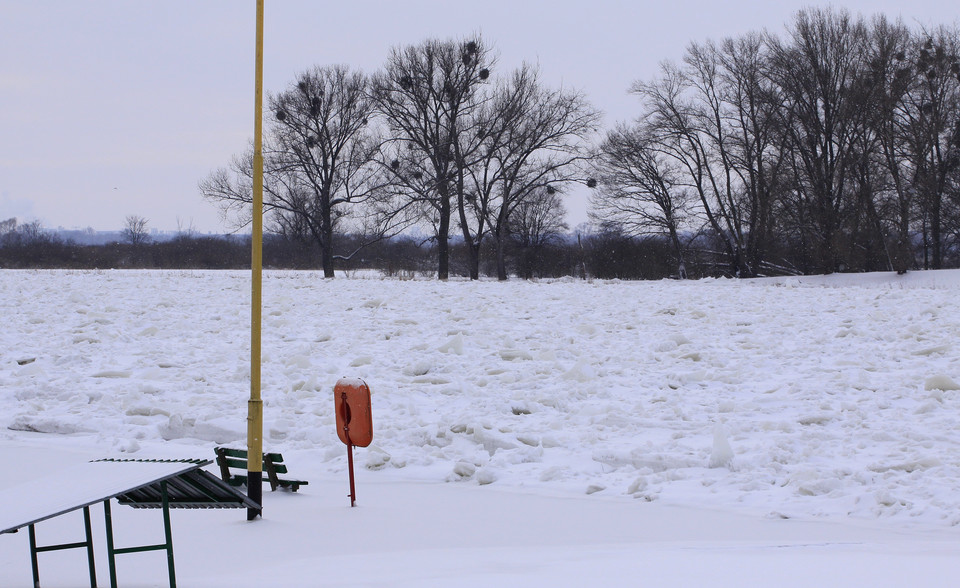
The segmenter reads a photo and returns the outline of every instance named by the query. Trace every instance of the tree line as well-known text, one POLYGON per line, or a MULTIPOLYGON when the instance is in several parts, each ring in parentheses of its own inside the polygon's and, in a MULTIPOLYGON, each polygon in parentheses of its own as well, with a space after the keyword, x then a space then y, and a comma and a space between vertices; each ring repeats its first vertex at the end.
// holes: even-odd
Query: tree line
MULTIPOLYGON (((81 244, 44 228, 36 221, 19 225, 15 218, 0 222, 0 269, 249 269, 251 256, 250 235, 199 235, 188 228, 167 239, 153 239, 145 231, 145 218, 131 215, 121 238, 105 244, 81 244)), ((555 233, 551 238, 540 241, 509 241, 505 257, 512 260, 510 272, 524 279, 561 278, 566 277, 612 279, 659 279, 673 276, 668 253, 670 244, 659 238, 638 239, 625 235, 603 232, 571 235, 555 233)), ((336 271, 347 274, 374 271, 384 276, 408 279, 434 277, 436 269, 437 247, 433 241, 408 234, 384 238, 364 248, 365 235, 338 234, 337 239, 347 248, 362 252, 340 262, 336 271)), ((276 233, 266 233, 263 245, 263 266, 268 269, 316 270, 320 265, 319 245, 276 233)), ((449 245, 449 267, 452 276, 468 276, 472 255, 463 240, 454 236, 449 245)), ((488 241, 481 252, 480 275, 491 277, 498 276, 496 245, 488 241)), ((701 258, 691 258, 691 276, 698 277, 716 275, 709 256, 701 258)))
MULTIPOLYGON (((938 268, 957 263, 960 209, 957 185, 960 142, 960 39, 955 28, 911 29, 882 15, 869 19, 831 8, 798 11, 783 36, 765 32, 690 44, 680 63, 664 63, 658 76, 630 86, 641 104, 636 120, 599 135, 599 114, 581 93, 545 87, 532 65, 501 73, 483 39, 431 41, 392 50, 382 70, 368 77, 342 66, 313 68, 268 102, 273 115, 266 148, 267 207, 276 231, 317 243, 326 272, 355 253, 335 244, 336 228, 341 225, 367 237, 360 247, 414 226, 429 235, 436 250, 437 276, 449 276, 449 241, 455 229, 468 254, 467 275, 479 278, 482 255, 492 255, 500 278, 506 279, 510 244, 535 241, 564 228, 562 194, 577 182, 592 187, 590 216, 597 234, 668 242, 673 275, 686 276, 692 258, 712 257, 717 273, 740 276, 769 274, 938 268)), ((231 211, 249 215, 251 154, 247 153, 200 183, 203 194, 231 211)))
POLYGON ((655 79, 635 82, 630 90, 642 101, 639 119, 610 131, 599 148, 596 164, 600 186, 593 198, 593 219, 633 235, 661 234, 669 237, 674 262, 681 272, 690 249, 707 238, 730 275, 753 276, 772 272, 821 273, 957 266, 960 231, 960 100, 960 39, 956 27, 912 30, 881 15, 867 20, 828 8, 799 11, 782 38, 765 32, 690 45, 681 63, 665 63, 655 79))
MULTIPOLYGON (((439 279, 449 278, 453 242, 466 254, 465 274, 476 280, 481 274, 481 258, 491 254, 500 280, 508 276, 508 255, 520 240, 529 247, 540 247, 558 231, 566 229, 561 193, 574 183, 594 183, 584 175, 592 138, 599 129, 600 114, 579 91, 548 88, 540 79, 537 67, 526 64, 512 71, 499 72, 493 52, 480 36, 462 40, 431 41, 392 50, 380 72, 367 76, 343 66, 316 67, 302 73, 286 90, 268 97, 269 120, 264 146, 264 204, 272 231, 317 246, 326 277, 371 244, 415 229, 428 237, 439 279), (339 233, 363 237, 359 242, 337 242, 339 233)), ((200 182, 201 192, 239 226, 250 220, 252 149, 200 182)))
MULTIPOLYGON (((880 15, 867 19, 835 8, 798 11, 783 33, 756 32, 726 39, 691 43, 679 63, 665 62, 656 76, 629 86, 638 99, 637 118, 604 131, 600 114, 579 90, 549 88, 532 64, 501 72, 494 52, 481 37, 429 41, 392 49, 380 71, 367 75, 343 65, 312 67, 267 100, 264 199, 269 238, 286 252, 299 247, 304 260, 277 257, 277 266, 318 267, 329 277, 338 269, 376 266, 439 276, 551 277, 561 275, 632 278, 649 277, 749 276, 956 267, 960 264, 960 38, 957 27, 913 28, 880 15), (569 232, 563 198, 574 189, 590 191, 590 223, 569 232)), ((200 190, 238 229, 249 223, 252 206, 252 147, 200 182, 200 190)), ((126 243, 136 250, 160 245, 126 243)))

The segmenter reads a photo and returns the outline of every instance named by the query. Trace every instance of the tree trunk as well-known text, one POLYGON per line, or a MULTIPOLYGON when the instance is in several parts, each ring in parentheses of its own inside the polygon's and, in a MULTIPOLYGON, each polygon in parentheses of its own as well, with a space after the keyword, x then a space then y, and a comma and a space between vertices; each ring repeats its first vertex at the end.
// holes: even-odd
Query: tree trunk
POLYGON ((932 262, 931 269, 942 269, 942 254, 941 199, 939 194, 933 194, 931 199, 930 216, 930 234, 932 249, 932 262))
POLYGON ((507 213, 508 208, 505 202, 499 212, 493 233, 496 240, 497 270, 497 276, 499 281, 506 281, 508 278, 507 274, 505 256, 506 242, 509 232, 508 230, 507 213))
POLYGON ((324 278, 335 278, 333 253, 331 247, 327 246, 321 249, 321 259, 324 276, 324 278))
POLYGON ((470 280, 473 281, 479 280, 479 274, 480 252, 484 224, 482 219, 478 221, 477 234, 475 238, 471 234, 471 230, 467 219, 464 186, 462 173, 459 173, 456 187, 458 211, 461 230, 465 245, 468 251, 468 269, 470 280))
POLYGON ((335 274, 334 269, 333 234, 333 227, 331 207, 329 203, 329 196, 321 194, 322 203, 321 220, 322 239, 320 244, 321 248, 321 258, 322 266, 325 278, 334 278, 335 274))
POLYGON ((687 276, 683 248, 676 228, 671 219, 669 227, 669 236, 676 252, 678 265, 677 266, 679 279, 683 280, 687 279, 687 276))
POLYGON ((469 272, 471 280, 479 280, 480 243, 468 243, 469 261, 469 272))
POLYGON ((449 275, 449 233, 451 210, 451 205, 449 192, 447 186, 441 185, 440 190, 441 207, 437 239, 438 239, 438 279, 444 281, 448 279, 449 275))
POLYGON ((497 276, 499 281, 505 281, 508 279, 505 262, 505 243, 503 237, 499 235, 496 243, 497 251, 497 276))
POLYGON ((904 274, 909 270, 912 265, 912 250, 909 226, 909 208, 903 204, 905 203, 901 198, 900 205, 900 215, 898 219, 898 235, 893 263, 895 271, 899 274, 904 274))

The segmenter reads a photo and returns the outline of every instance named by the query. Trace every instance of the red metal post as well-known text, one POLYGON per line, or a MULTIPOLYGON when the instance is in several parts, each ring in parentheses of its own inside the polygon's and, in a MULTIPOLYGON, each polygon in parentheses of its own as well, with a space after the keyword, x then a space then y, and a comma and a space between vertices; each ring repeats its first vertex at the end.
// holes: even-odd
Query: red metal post
POLYGON ((356 497, 355 490, 354 473, 353 458, 352 445, 348 445, 348 463, 349 475, 350 491, 351 507, 355 507, 356 497))

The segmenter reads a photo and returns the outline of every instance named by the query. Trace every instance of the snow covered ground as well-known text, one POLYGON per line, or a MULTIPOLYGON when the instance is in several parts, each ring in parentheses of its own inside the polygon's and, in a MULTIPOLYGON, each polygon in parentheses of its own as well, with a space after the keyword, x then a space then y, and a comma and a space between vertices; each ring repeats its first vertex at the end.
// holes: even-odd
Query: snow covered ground
MULTIPOLYGON (((176 512, 173 521, 180 586, 454 585, 579 586, 596 584, 669 586, 952 585, 960 569, 960 414, 960 361, 958 357, 960 272, 683 282, 478 282, 360 278, 326 281, 310 272, 267 272, 264 283, 263 378, 266 448, 283 452, 294 475, 312 482, 298 493, 266 493, 264 520, 247 524, 238 512, 176 512), (361 377, 373 388, 374 445, 358 451, 358 509, 347 507, 345 449, 334 432, 332 386, 342 376, 361 377), (253 548, 275 563, 254 583, 245 567, 253 548)), ((0 449, 35 476, 74 461, 107 456, 212 458, 215 444, 245 445, 249 366, 249 276, 248 272, 4 271, 0 271, 0 449)), ((0 538, 0 585, 27 586, 31 581, 24 533, 0 538)), ((44 586, 77 586, 86 575, 80 554, 41 555, 44 586)), ((119 574, 143 586, 164 585, 163 557, 145 553, 119 574)), ((114 509, 139 531, 154 531, 152 513, 114 509)), ((69 534, 76 522, 63 517, 37 531, 69 534)))

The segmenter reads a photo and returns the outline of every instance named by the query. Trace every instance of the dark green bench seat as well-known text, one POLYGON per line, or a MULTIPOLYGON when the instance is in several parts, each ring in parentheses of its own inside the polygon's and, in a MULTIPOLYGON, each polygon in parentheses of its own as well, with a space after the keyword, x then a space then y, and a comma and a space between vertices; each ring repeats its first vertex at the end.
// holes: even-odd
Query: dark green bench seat
MULTIPOLYGON (((247 485, 248 451, 244 450, 220 447, 215 447, 217 465, 219 465, 222 479, 233 486, 247 485), (232 473, 231 470, 238 470, 243 473, 232 473)), ((285 479, 278 477, 289 473, 280 453, 263 453, 263 481, 269 482, 272 491, 282 488, 291 490, 295 492, 303 485, 307 485, 308 481, 285 479)))

